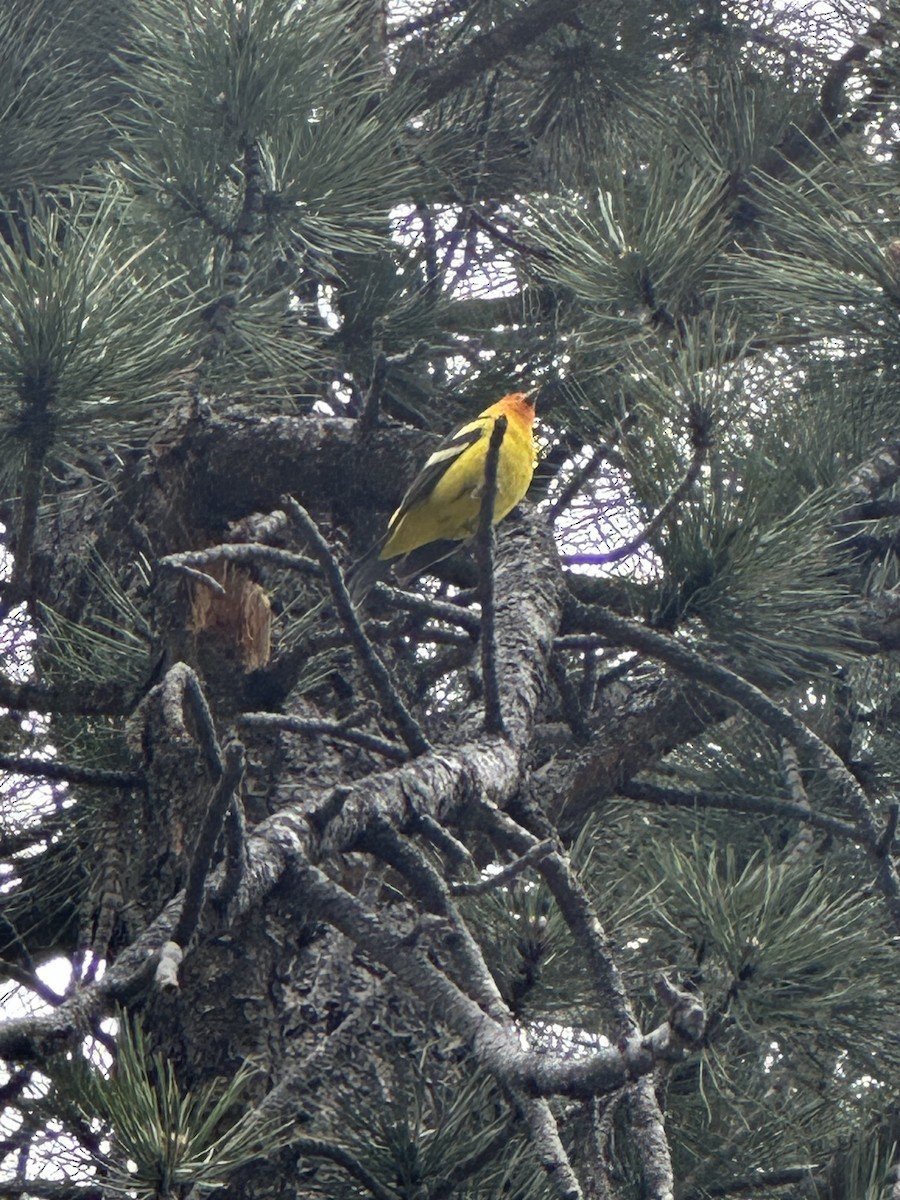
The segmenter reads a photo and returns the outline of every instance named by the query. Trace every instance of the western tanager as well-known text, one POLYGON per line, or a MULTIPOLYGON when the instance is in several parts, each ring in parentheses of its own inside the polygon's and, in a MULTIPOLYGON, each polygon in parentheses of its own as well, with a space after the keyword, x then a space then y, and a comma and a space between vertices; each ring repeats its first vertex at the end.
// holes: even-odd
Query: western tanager
POLYGON ((385 535, 352 567, 347 580, 355 601, 361 600, 378 574, 378 562, 395 559, 394 569, 399 578, 410 578, 451 553, 458 543, 472 537, 476 531, 484 492, 485 467, 490 437, 497 419, 505 415, 508 424, 499 451, 493 519, 497 524, 523 498, 531 482, 535 463, 535 446, 533 436, 534 404, 525 393, 510 393, 446 437, 427 460, 391 518, 385 535))

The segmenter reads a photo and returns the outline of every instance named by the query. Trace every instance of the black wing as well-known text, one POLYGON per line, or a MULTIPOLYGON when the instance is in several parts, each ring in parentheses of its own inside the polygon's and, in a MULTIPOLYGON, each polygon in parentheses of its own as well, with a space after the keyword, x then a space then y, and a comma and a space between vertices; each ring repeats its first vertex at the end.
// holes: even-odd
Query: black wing
POLYGON ((436 448, 410 486, 397 509, 396 519, 391 522, 391 528, 408 511, 420 501, 427 497, 446 470, 449 463, 484 436, 485 426, 478 422, 472 422, 459 428, 445 438, 436 448))

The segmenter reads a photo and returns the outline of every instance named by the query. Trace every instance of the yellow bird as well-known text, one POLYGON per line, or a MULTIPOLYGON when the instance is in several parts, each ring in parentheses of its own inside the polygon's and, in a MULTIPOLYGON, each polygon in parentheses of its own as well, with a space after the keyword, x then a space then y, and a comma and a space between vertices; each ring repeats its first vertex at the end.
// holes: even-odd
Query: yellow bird
POLYGON ((534 402, 524 393, 510 393, 445 438, 425 463, 391 518, 385 535, 352 567, 347 577, 352 597, 358 602, 363 598, 377 575, 377 562, 397 558, 394 568, 399 578, 409 578, 451 553, 459 542, 469 539, 476 533, 483 495, 487 451, 496 420, 503 415, 508 423, 499 451, 493 521, 497 524, 523 498, 531 482, 536 456, 533 434, 534 402), (433 548, 434 553, 414 554, 426 547, 433 548))

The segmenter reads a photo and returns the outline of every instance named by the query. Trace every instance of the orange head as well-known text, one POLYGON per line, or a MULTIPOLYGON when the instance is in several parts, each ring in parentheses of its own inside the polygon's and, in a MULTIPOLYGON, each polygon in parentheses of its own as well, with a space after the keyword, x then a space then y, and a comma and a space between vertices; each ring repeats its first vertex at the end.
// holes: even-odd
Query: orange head
POLYGON ((534 400, 529 398, 528 393, 516 392, 507 395, 490 407, 487 411, 498 416, 502 414, 513 420, 526 425, 530 428, 533 424, 535 416, 535 409, 534 400))

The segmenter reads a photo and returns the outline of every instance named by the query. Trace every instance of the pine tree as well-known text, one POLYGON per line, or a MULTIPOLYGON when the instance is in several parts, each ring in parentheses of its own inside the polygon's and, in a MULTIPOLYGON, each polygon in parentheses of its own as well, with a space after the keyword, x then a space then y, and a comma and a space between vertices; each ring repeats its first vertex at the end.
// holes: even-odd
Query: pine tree
POLYGON ((900 225, 896 202, 900 5, 579 0, 84 0, 7 0, 0 15, 0 512, 4 525, 0 966, 4 1197, 372 1197, 376 1200, 696 1200, 719 1196, 895 1200, 900 1196, 898 764, 900 225), (384 582, 355 610, 343 585, 347 566, 373 543, 438 435, 518 389, 536 395, 542 452, 530 494, 519 510, 406 589, 384 582))

